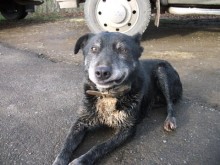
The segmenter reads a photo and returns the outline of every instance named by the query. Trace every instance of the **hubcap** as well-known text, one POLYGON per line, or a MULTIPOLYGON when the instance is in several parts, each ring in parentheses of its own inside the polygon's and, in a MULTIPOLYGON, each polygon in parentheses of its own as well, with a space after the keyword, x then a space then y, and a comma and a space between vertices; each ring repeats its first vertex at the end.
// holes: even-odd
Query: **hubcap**
POLYGON ((109 31, 113 31, 126 32, 130 30, 136 23, 138 19, 139 15, 139 9, 136 0, 98 0, 97 5, 95 10, 96 14, 96 19, 98 23, 102 28, 104 30, 109 31))
POLYGON ((116 24, 120 24, 121 22, 125 20, 127 14, 126 11, 125 7, 122 5, 117 5, 116 7, 112 6, 108 9, 108 12, 106 12, 106 16, 105 19, 109 19, 107 18, 111 19, 109 21, 116 24))

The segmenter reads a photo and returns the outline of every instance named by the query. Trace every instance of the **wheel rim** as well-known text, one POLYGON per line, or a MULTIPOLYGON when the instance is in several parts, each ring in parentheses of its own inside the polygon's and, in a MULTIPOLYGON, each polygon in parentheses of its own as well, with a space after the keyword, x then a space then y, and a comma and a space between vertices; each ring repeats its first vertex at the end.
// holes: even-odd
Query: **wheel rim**
POLYGON ((98 0, 95 10, 96 16, 96 20, 103 30, 110 31, 126 32, 132 29, 136 24, 138 20, 139 14, 139 8, 136 0, 117 0, 116 4, 112 3, 112 0, 98 0))

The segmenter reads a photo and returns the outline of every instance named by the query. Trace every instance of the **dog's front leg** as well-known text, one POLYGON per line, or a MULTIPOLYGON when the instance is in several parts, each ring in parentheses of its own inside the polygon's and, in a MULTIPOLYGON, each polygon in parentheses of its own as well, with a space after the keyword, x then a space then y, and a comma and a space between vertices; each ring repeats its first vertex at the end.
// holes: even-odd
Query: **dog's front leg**
POLYGON ((171 86, 169 86, 169 84, 167 72, 165 68, 163 67, 158 67, 156 72, 159 82, 160 88, 166 100, 167 106, 167 117, 164 123, 164 128, 166 131, 170 131, 175 130, 177 126, 176 124, 176 120, 173 107, 173 103, 171 97, 171 86))
POLYGON ((83 139, 84 136, 86 132, 87 128, 86 124, 79 119, 72 127, 68 135, 62 150, 61 151, 59 155, 58 155, 53 163, 53 165, 69 165, 67 164, 71 161, 71 157, 73 152, 77 147, 83 139))
POLYGON ((93 163, 104 155, 110 152, 116 148, 124 142, 135 133, 135 129, 134 127, 131 127, 127 128, 121 128, 117 130, 115 135, 110 139, 103 143, 99 145, 92 147, 87 153, 72 161, 69 165, 92 165, 93 163))

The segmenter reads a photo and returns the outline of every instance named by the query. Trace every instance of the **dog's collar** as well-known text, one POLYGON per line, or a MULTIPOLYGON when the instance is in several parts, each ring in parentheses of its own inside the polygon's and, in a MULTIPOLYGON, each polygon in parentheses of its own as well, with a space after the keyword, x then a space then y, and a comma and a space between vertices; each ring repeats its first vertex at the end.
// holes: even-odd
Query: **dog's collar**
POLYGON ((104 98, 109 97, 107 98, 112 97, 112 98, 119 97, 120 97, 126 94, 131 90, 131 86, 129 85, 125 85, 119 88, 114 88, 102 91, 91 90, 87 90, 86 92, 87 94, 99 97, 103 97, 104 98))

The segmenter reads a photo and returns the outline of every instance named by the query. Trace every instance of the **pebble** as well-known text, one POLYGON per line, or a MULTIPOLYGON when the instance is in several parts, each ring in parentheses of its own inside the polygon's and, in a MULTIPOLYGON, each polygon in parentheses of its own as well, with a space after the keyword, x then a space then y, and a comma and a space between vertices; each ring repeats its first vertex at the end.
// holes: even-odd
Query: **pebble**
POLYGON ((164 140, 163 139, 163 143, 166 143, 168 141, 164 140))

